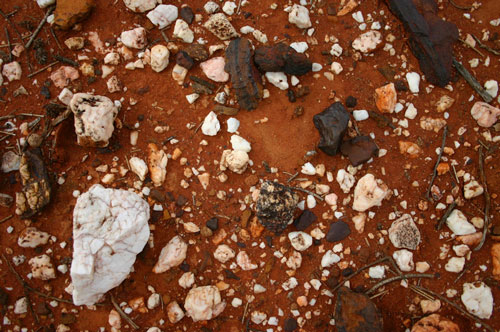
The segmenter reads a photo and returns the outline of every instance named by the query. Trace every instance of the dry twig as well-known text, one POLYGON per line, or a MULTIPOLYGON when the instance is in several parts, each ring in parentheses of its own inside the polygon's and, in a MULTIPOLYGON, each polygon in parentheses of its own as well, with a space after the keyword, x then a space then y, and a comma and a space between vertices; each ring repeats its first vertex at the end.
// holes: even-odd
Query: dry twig
POLYGON ((471 35, 478 44, 480 48, 482 48, 494 54, 495 55, 500 56, 500 52, 487 46, 488 45, 483 44, 479 38, 478 38, 473 34, 471 34, 471 35))
POLYGON ((321 201, 324 201, 324 198, 317 194, 308 190, 298 187, 289 187, 292 189, 306 193, 315 197, 321 201))
POLYGON ((365 292, 367 295, 372 293, 377 289, 389 283, 400 280, 414 278, 435 278, 435 274, 402 274, 404 275, 400 275, 385 279, 374 285, 372 288, 365 292))
POLYGON ((473 250, 476 251, 480 250, 484 244, 485 240, 486 240, 486 236, 490 222, 489 216, 491 203, 490 197, 487 186, 487 182, 485 173, 484 168, 484 159, 483 146, 479 146, 479 164, 480 176, 483 188, 483 192, 485 199, 484 219, 484 223, 481 241, 473 250))
POLYGON ((444 128, 442 141, 440 150, 437 161, 436 162, 434 167, 432 176, 426 193, 426 197, 428 201, 431 201, 430 192, 431 194, 431 189, 435 179, 437 176, 437 169, 442 157, 443 152, 445 145, 448 131, 448 127, 447 124, 444 128))
POLYGON ((30 78, 40 73, 57 64, 58 63, 60 62, 56 61, 52 63, 34 72, 29 74, 29 75, 26 76, 29 78, 30 78))
POLYGON ((440 230, 447 219, 456 206, 457 204, 454 200, 448 207, 445 213, 440 220, 436 225, 436 229, 439 230, 440 230))
POLYGON ((24 48, 29 49, 34 41, 34 40, 40 31, 47 20, 48 16, 54 11, 55 7, 56 6, 51 6, 46 12, 44 16, 26 44, 24 48))
POLYGON ((455 3, 454 0, 449 0, 450 4, 456 8, 458 9, 465 10, 470 10, 474 7, 472 6, 461 6, 455 3))
POLYGON ((123 319, 124 319, 136 330, 140 328, 129 316, 125 314, 125 313, 120 307, 117 303, 112 294, 110 294, 110 298, 113 305, 116 310, 120 315, 123 319))
POLYGON ((470 74, 468 70, 459 62, 455 59, 453 59, 453 64, 457 70, 464 78, 471 87, 481 96, 484 101, 488 103, 492 101, 493 97, 487 92, 472 74, 470 74))
POLYGON ((357 275, 364 270, 365 270, 373 266, 392 259, 391 257, 387 256, 384 257, 366 265, 357 270, 342 280, 337 286, 332 289, 332 293, 333 293, 339 289, 343 284, 351 279, 357 275))

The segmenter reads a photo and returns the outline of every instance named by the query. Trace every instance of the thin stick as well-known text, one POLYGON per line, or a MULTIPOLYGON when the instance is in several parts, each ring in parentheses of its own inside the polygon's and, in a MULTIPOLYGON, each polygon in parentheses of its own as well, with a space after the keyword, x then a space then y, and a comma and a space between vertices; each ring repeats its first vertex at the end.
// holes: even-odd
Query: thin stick
POLYGON ((11 62, 13 61, 12 54, 12 49, 10 39, 9 33, 7 28, 5 26, 4 29, 7 41, 7 45, 9 49, 9 62, 11 62))
POLYGON ((496 50, 489 47, 481 42, 479 38, 478 38, 473 34, 471 34, 471 35, 479 45, 479 47, 484 49, 492 53, 497 56, 500 55, 500 52, 496 50))
POLYGON ((484 54, 475 47, 469 44, 464 40, 459 38, 459 41, 463 43, 466 46, 470 48, 476 52, 484 58, 485 56, 484 54))
POLYGON ((456 206, 457 204, 454 200, 448 207, 445 213, 440 220, 436 226, 436 230, 441 230, 442 227, 449 216, 456 206))
POLYGON ((291 176, 287 181, 287 183, 289 183, 295 179, 299 174, 299 172, 297 172, 291 176))
POLYGON ((448 127, 447 124, 444 128, 442 142, 440 150, 437 161, 436 162, 433 171, 432 177, 428 187, 428 189, 426 193, 426 197, 428 201, 432 201, 431 200, 430 194, 432 186, 437 175, 437 169, 442 157, 443 152, 445 145, 448 131, 448 127))
POLYGON ((125 314, 125 313, 119 306, 115 300, 112 294, 110 294, 110 298, 112 303, 114 307, 120 315, 123 318, 136 330, 140 328, 132 319, 125 314))
POLYGON ((388 256, 386 256, 366 265, 357 270, 353 273, 348 276, 342 280, 342 282, 332 289, 332 293, 333 293, 339 289, 344 284, 351 279, 357 275, 364 270, 365 270, 373 266, 381 263, 386 261, 390 259, 390 257, 388 256))
POLYGON ((389 290, 385 290, 381 292, 374 295, 369 298, 372 299, 385 295, 388 291, 389 290))
POLYGON ((58 63, 60 62, 58 61, 56 61, 52 63, 32 73, 26 76, 29 78, 30 78, 40 73, 57 64, 58 63))
POLYGON ((14 215, 10 215, 6 217, 5 217, 0 220, 0 224, 12 218, 13 216, 14 215))
POLYGON ((452 0, 449 0, 450 4, 456 8, 458 9, 465 10, 469 10, 473 8, 472 6, 467 7, 458 5, 452 0))
POLYGON ((245 306, 244 311, 241 322, 242 322, 243 325, 245 319, 249 303, 248 300, 245 306))
POLYGON ((236 13, 237 14, 239 15, 241 6, 242 0, 239 0, 236 13))
POLYGON ((484 168, 484 157, 483 148, 481 145, 479 148, 479 164, 480 176, 483 187, 483 192, 485 199, 484 219, 483 232, 482 237, 480 243, 472 250, 476 251, 480 250, 484 244, 485 240, 486 240, 486 236, 490 222, 489 218, 490 206, 491 204, 490 197, 487 186, 487 182, 485 173, 484 168))
POLYGON ((465 310, 455 303, 447 299, 447 298, 428 289, 420 286, 411 286, 440 299, 441 301, 445 302, 450 305, 465 316, 470 319, 481 325, 489 331, 492 332, 496 332, 493 328, 465 310))
POLYGON ((435 298, 428 294, 422 291, 417 288, 414 287, 416 286, 410 285, 409 288, 416 293, 429 300, 434 301, 435 301, 435 298))
POLYGON ((453 64, 457 70, 464 78, 471 87, 481 96, 484 101, 488 103, 492 101, 493 97, 484 89, 474 76, 472 76, 464 66, 459 62, 455 59, 453 59, 453 64))
POLYGON ((168 38, 163 30, 160 30, 161 34, 163 38, 167 44, 170 42, 168 38))
POLYGON ((49 30, 51 34, 56 42, 57 45, 61 52, 63 51, 63 49, 57 37, 53 28, 51 27, 50 26, 49 30))
POLYGON ((298 187, 289 187, 292 189, 300 191, 311 195, 315 197, 321 201, 324 201, 324 198, 317 194, 308 190, 298 187))
POLYGON ((11 25, 16 32, 19 37, 21 42, 23 41, 21 33, 17 29, 17 28, 12 22, 8 16, 0 9, 0 15, 4 17, 4 19, 8 21, 9 25, 11 25))
POLYGON ((28 41, 25 46, 26 49, 30 48, 34 40, 40 31, 47 20, 48 16, 54 11, 55 7, 56 6, 51 6, 46 12, 43 18, 40 22, 38 26, 34 32, 31 36, 31 37, 28 41))
POLYGON ((404 275, 399 275, 394 277, 388 278, 376 284, 370 289, 366 292, 367 295, 372 293, 377 289, 385 285, 395 281, 412 278, 435 278, 435 274, 402 274, 404 275))
POLYGON ((61 56, 57 54, 52 56, 54 57, 53 58, 58 61, 62 63, 68 64, 74 67, 78 67, 80 65, 77 62, 71 59, 61 56))

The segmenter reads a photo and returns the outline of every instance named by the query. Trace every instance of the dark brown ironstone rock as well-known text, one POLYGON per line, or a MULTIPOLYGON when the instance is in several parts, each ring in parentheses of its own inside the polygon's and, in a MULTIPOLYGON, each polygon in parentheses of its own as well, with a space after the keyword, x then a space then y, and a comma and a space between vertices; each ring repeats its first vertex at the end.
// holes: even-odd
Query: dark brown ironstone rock
POLYGON ((335 309, 335 319, 337 330, 340 332, 383 332, 383 322, 381 313, 369 297, 361 293, 356 293, 345 287, 340 287, 337 293, 337 301, 335 309))
POLYGON ((312 118, 315 126, 319 132, 320 136, 320 141, 318 147, 324 152, 329 155, 333 155, 337 154, 348 125, 349 119, 349 114, 342 104, 339 101, 331 105, 322 112, 317 114, 312 118))
POLYGON ((258 68, 262 72, 284 72, 291 75, 297 75, 297 76, 306 74, 312 70, 312 63, 305 54, 299 53, 291 47, 283 43, 279 43, 272 46, 263 46, 256 49, 255 54, 255 62, 258 68))
POLYGON ((346 140, 342 143, 340 148, 342 155, 347 156, 353 166, 357 166, 366 162, 371 158, 378 155, 379 148, 370 136, 358 136, 351 139, 346 140))

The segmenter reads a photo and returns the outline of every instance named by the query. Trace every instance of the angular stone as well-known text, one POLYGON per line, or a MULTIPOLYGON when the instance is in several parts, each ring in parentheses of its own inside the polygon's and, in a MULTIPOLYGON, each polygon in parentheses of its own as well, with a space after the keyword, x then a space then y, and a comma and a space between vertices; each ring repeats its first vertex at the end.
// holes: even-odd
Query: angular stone
POLYGON ((390 83, 386 85, 376 89, 375 94, 376 105, 379 110, 384 113, 393 113, 395 109, 397 101, 397 94, 394 83, 390 83))
POLYGON ((218 13, 211 15, 209 19, 205 22, 203 26, 221 40, 228 40, 232 38, 238 38, 239 36, 238 32, 235 29, 227 18, 223 13, 218 13))
POLYGON ((77 23, 83 21, 89 15, 91 11, 95 6, 95 0, 58 0, 56 3, 56 8, 54 12, 54 25, 62 30, 67 30, 73 27, 77 23))
POLYGON ((159 4, 155 9, 151 11, 146 15, 150 21, 160 29, 162 29, 168 26, 176 20, 178 16, 178 11, 177 6, 171 5, 159 4))
POLYGON ((194 39, 194 34, 192 30, 189 27, 188 23, 181 19, 177 19, 174 28, 173 37, 181 40, 186 43, 192 43, 194 39))
POLYGON ((493 297, 491 289, 489 286, 482 282, 476 283, 463 283, 463 294, 461 295, 461 299, 468 312, 482 319, 489 319, 493 312, 493 297))
POLYGON ((345 238, 349 236, 351 232, 350 229, 349 225, 343 221, 340 220, 331 224, 328 232, 326 236, 326 240, 329 242, 336 242, 344 240, 345 238))
POLYGON ((179 14, 181 18, 189 24, 190 24, 193 22, 194 18, 194 14, 192 9, 188 6, 183 6, 180 10, 179 14))
POLYGON ((458 325, 451 321, 446 319, 438 314, 432 314, 422 318, 413 325, 411 332, 460 332, 460 329, 458 325))
POLYGON ((297 76, 306 74, 312 70, 312 63, 305 54, 299 53, 291 47, 283 43, 279 43, 272 46, 266 46, 260 47, 255 50, 255 56, 254 61, 258 68, 262 72, 284 72, 284 73, 297 76))
POLYGON ((78 70, 72 67, 68 66, 63 66, 51 73, 50 77, 53 82, 55 86, 62 89, 68 85, 73 81, 79 78, 79 74, 78 70))
POLYGON ((355 39, 352 44, 353 49, 357 50, 363 53, 370 53, 376 50, 382 42, 383 40, 382 34, 378 31, 374 30, 370 30, 362 34, 355 39))
POLYGON ((18 238, 17 244, 21 247, 26 248, 35 248, 38 246, 46 244, 49 240, 50 234, 40 231, 35 227, 26 227, 21 233, 18 238))
POLYGON ((170 53, 167 47, 163 45, 155 45, 151 50, 151 59, 150 64, 152 69, 156 72, 160 72, 162 71, 168 66, 169 62, 169 57, 170 53))
POLYGON ((471 110, 471 115, 477 122, 479 126, 488 128, 495 124, 497 120, 500 115, 500 108, 495 107, 488 104, 484 102, 476 102, 473 106, 471 110))
POLYGON ((137 28, 121 32, 120 38, 122 42, 125 46, 129 48, 140 49, 144 48, 147 44, 147 40, 146 31, 147 30, 142 27, 137 28))
POLYGON ((134 12, 137 12, 142 13, 154 9, 157 4, 157 0, 123 0, 126 7, 134 12))
POLYGON ((55 271, 48 255, 44 254, 39 256, 36 256, 30 259, 29 264, 31 266, 31 270, 33 278, 37 279, 46 280, 55 279, 56 277, 55 271))
POLYGON ((354 194, 354 198, 353 209, 360 212, 364 212, 374 206, 380 206, 383 199, 387 197, 390 191, 387 186, 383 183, 379 185, 375 178, 372 174, 368 173, 359 180, 355 188, 354 194))
POLYGON ((75 305, 93 305, 109 290, 119 285, 129 274, 136 259, 136 255, 142 251, 149 238, 149 204, 138 195, 130 191, 117 189, 107 189, 98 184, 93 186, 78 198, 73 213, 73 259, 71 267, 71 275, 73 286, 73 301, 75 305))
POLYGON ((224 150, 221 157, 220 166, 220 170, 224 171, 228 169, 238 174, 243 174, 247 168, 249 160, 249 156, 245 151, 239 150, 224 150))
POLYGON ((286 228, 292 219, 299 200, 298 195, 289 188, 276 182, 267 181, 262 184, 256 204, 256 215, 261 223, 268 229, 276 233, 280 233, 286 228))
POLYGON ((298 251, 302 251, 306 250, 312 245, 313 241, 312 236, 304 232, 291 232, 287 235, 293 248, 298 251))
POLYGON ((149 153, 148 158, 148 166, 150 174, 151 179, 155 187, 161 186, 165 180, 166 176, 166 167, 168 162, 168 158, 166 154, 163 149, 159 149, 157 145, 153 143, 149 143, 148 146, 149 153))
POLYGON ((361 293, 356 293, 345 287, 340 287, 337 296, 337 302, 335 308, 335 318, 336 326, 339 332, 384 332, 382 316, 378 309, 368 296, 361 293))
POLYGON ((318 147, 327 154, 332 156, 337 154, 342 140, 346 132, 349 120, 349 114, 340 101, 332 104, 327 108, 318 114, 314 115, 313 120, 315 126, 319 132, 320 136, 320 141, 318 147))
POLYGON ((229 80, 229 75, 224 69, 225 65, 225 61, 224 57, 215 57, 201 63, 200 62, 200 67, 206 76, 211 80, 218 82, 225 82, 229 80))
POLYGON ((257 108, 259 102, 262 98, 262 84, 260 75, 253 61, 253 51, 250 42, 244 38, 238 38, 231 41, 227 47, 225 56, 226 62, 224 70, 230 74, 232 86, 236 92, 236 96, 240 107, 246 110, 251 110, 257 108))
POLYGON ((12 171, 16 171, 19 170, 21 157, 15 152, 13 151, 6 151, 2 156, 2 160, 1 169, 4 173, 8 173, 12 171))
POLYGON ((182 239, 180 236, 174 236, 161 251, 160 255, 156 264, 153 269, 153 273, 162 273, 169 270, 174 267, 179 265, 183 262, 186 257, 188 246, 182 239))
POLYGON ((213 286, 204 286, 191 289, 187 295, 185 301, 184 306, 187 316, 191 317, 194 322, 210 320, 216 317, 223 312, 226 306, 226 302, 222 301, 220 293, 217 287, 213 286))
POLYGON ((196 61, 204 61, 208 59, 209 55, 208 51, 206 49, 203 45, 197 43, 193 43, 183 48, 183 51, 187 53, 190 57, 196 61))
POLYGON ((397 248, 404 248, 412 250, 416 250, 418 245, 421 241, 420 233, 417 227, 412 218, 410 214, 405 214, 398 219, 394 221, 389 229, 389 238, 394 246, 397 248))
POLYGON ((303 231, 306 229, 313 223, 317 220, 317 217, 312 211, 308 210, 304 210, 298 218, 294 220, 293 224, 298 231, 303 231))
POLYGON ((454 209, 448 217, 446 221, 447 226, 450 228, 455 235, 467 235, 475 233, 476 231, 475 227, 470 223, 468 221, 466 216, 458 209, 454 209))
POLYGON ((351 162, 352 166, 357 166, 366 162, 373 157, 378 155, 379 148, 370 136, 357 136, 349 140, 343 141, 340 148, 342 155, 347 156, 351 162))

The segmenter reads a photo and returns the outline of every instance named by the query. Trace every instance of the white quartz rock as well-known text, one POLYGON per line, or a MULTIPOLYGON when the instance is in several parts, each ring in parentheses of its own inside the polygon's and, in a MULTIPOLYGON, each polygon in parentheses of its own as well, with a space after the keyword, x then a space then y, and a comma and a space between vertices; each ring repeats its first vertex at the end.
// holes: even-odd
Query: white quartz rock
POLYGON ((236 118, 231 117, 226 121, 227 123, 227 132, 232 133, 238 132, 237 131, 240 125, 239 119, 238 121, 236 118))
POLYGON ((295 250, 299 251, 303 251, 307 249, 311 246, 313 241, 311 236, 304 232, 299 231, 295 232, 291 232, 287 235, 291 243, 295 250))
POLYGON ((234 14, 234 13, 237 8, 237 6, 235 2, 230 1, 226 1, 224 4, 222 9, 224 13, 230 16, 234 14))
POLYGON ((208 320, 210 320, 216 317, 221 313, 222 313, 226 306, 226 302, 222 301, 220 293, 217 287, 213 286, 203 286, 191 289, 186 297, 184 306, 187 316, 191 317, 194 322, 208 320))
POLYGON ((205 118, 203 124, 201 128, 203 134, 209 136, 215 136, 218 132, 220 129, 220 123, 215 112, 211 111, 205 118))
POLYGON ((406 272, 412 271, 414 267, 413 257, 413 253, 405 249, 404 249, 393 252, 393 257, 401 271, 406 272))
POLYGON ((477 122, 479 126, 488 128, 496 123, 497 119, 500 115, 500 108, 495 107, 484 102, 476 102, 473 106, 471 110, 471 115, 477 122))
POLYGON ((52 264, 49 256, 45 254, 33 257, 29 260, 29 264, 31 267, 33 278, 38 279, 44 280, 55 279, 56 277, 55 271, 52 264))
POLYGON ((74 94, 68 88, 64 88, 60 93, 58 96, 58 98, 63 104, 68 105, 69 105, 74 94))
POLYGON ((8 173, 12 171, 16 171, 19 170, 21 157, 16 152, 12 151, 6 151, 2 156, 2 161, 1 168, 4 173, 8 173))
POLYGON ((186 272, 179 278, 178 283, 182 288, 187 289, 191 287, 194 283, 195 281, 195 277, 193 273, 193 272, 188 271, 190 272, 186 272))
POLYGON ((374 206, 380 206, 382 201, 389 193, 388 187, 384 184, 379 185, 372 174, 368 173, 359 180, 356 186, 354 193, 354 198, 353 209, 360 212, 364 212, 374 206))
POLYGON ((449 272, 460 273, 463 269, 465 265, 465 258, 463 257, 453 257, 449 259, 445 266, 445 270, 449 272))
POLYGON ((253 323, 256 324, 261 324, 267 318, 267 314, 263 312, 259 311, 252 311, 251 315, 250 313, 250 318, 253 323))
POLYGON ((306 162, 301 168, 301 173, 307 175, 315 175, 316 173, 316 168, 310 162, 306 162))
POLYGON ((227 82, 229 79, 229 74, 224 70, 225 66, 225 61, 224 57, 215 57, 201 63, 200 62, 200 67, 206 76, 211 80, 218 82, 227 82))
POLYGON ((487 92, 494 98, 496 98, 498 94, 499 89, 498 82, 494 80, 489 80, 485 82, 484 87, 486 91, 487 92))
POLYGON ((377 49, 377 48, 383 40, 382 35, 379 31, 371 30, 364 33, 359 36, 352 42, 352 46, 354 49, 363 53, 368 53, 372 52, 377 49))
POLYGON ((464 185, 464 196, 466 199, 470 199, 474 198, 483 194, 484 190, 484 188, 475 180, 473 180, 464 185))
POLYGON ((235 257, 235 251, 225 244, 220 244, 217 248, 214 253, 214 258, 220 262, 225 263, 235 257))
POLYGON ((148 156, 148 168, 150 172, 150 176, 153 183, 155 187, 161 186, 165 180, 166 176, 166 167, 168 163, 168 159, 167 155, 163 149, 159 149, 155 143, 149 143, 148 146, 149 153, 148 156))
POLYGON ((170 53, 167 47, 163 45, 156 45, 151 49, 150 62, 151 68, 156 72, 160 72, 162 71, 168 66, 169 62, 169 57, 170 53))
POLYGON ((245 151, 237 150, 224 150, 221 157, 220 166, 220 170, 224 171, 228 169, 238 174, 242 174, 246 169, 248 165, 249 160, 249 156, 245 151))
POLYGON ((192 30, 189 27, 188 23, 181 19, 177 19, 175 24, 173 33, 173 37, 181 40, 186 43, 192 43, 194 39, 194 34, 192 30))
POLYGON ((287 90, 289 86, 287 81, 287 77, 285 73, 283 72, 266 72, 265 75, 266 79, 272 84, 282 90, 287 90))
POLYGON ((136 259, 136 255, 142 251, 149 238, 150 232, 148 222, 150 214, 148 203, 135 193, 126 190, 105 188, 97 183, 78 198, 73 213, 73 259, 71 267, 71 276, 73 287, 73 301, 75 305, 93 305, 109 290, 119 285, 129 274, 136 259))
POLYGON ((38 230, 36 227, 28 227, 22 231, 18 238, 17 242, 20 247, 27 248, 34 248, 40 245, 44 245, 48 242, 50 235, 49 233, 38 230))
POLYGON ((304 29, 310 28, 312 25, 309 15, 309 10, 305 7, 301 5, 295 4, 294 3, 288 17, 289 23, 294 24, 299 28, 304 29))
POLYGON ((160 255, 156 264, 153 269, 153 273, 162 273, 170 269, 179 265, 183 262, 186 257, 188 246, 181 238, 180 236, 174 236, 168 243, 161 251, 160 255))
POLYGON ((419 93, 420 76, 418 73, 414 72, 410 72, 406 74, 406 78, 408 83, 409 88, 411 92, 416 94, 419 93))
POLYGON ((173 5, 169 5, 159 4, 155 9, 151 11, 146 15, 150 21, 160 29, 162 29, 168 26, 175 21, 178 17, 178 8, 173 5))
POLYGON ((331 250, 328 250, 323 256, 321 260, 321 266, 324 268, 328 268, 332 266, 334 264, 339 262, 340 261, 340 257, 331 250))
POLYGON ((168 303, 167 310, 167 316, 169 320, 172 324, 174 324, 180 321, 185 315, 183 311, 180 307, 178 303, 175 301, 168 303))
POLYGON ((293 270, 295 270, 299 269, 302 263, 302 255, 297 251, 293 250, 293 251, 289 257, 286 262, 287 267, 288 267, 293 270))
POLYGON ((290 46, 291 47, 297 51, 299 53, 303 53, 307 51, 309 46, 308 46, 307 42, 293 42, 295 43, 291 43, 290 46))
POLYGON ((237 256, 236 259, 236 261, 239 267, 244 271, 253 270, 257 268, 258 267, 256 264, 252 263, 246 251, 240 251, 237 256))
POLYGON ((3 65, 2 74, 7 78, 9 82, 16 80, 20 80, 21 79, 22 71, 20 64, 16 61, 3 65))
POLYGON ((451 213, 446 220, 447 226, 451 229, 454 234, 458 236, 471 234, 476 232, 475 227, 470 223, 468 221, 465 215, 459 210, 455 208, 451 213))
POLYGON ((147 308, 151 310, 152 310, 158 307, 161 303, 160 294, 156 293, 152 293, 148 298, 147 303, 147 308))
POLYGON ((123 0, 126 7, 135 12, 138 12, 142 13, 148 11, 156 7, 158 1, 156 0, 123 0))
POLYGON ((369 276, 372 278, 376 279, 380 279, 384 278, 385 274, 385 266, 381 265, 377 265, 369 268, 369 276))
POLYGON ((368 111, 364 110, 354 110, 353 112, 353 116, 356 121, 361 121, 365 120, 369 118, 369 114, 368 111))
POLYGON ((148 167, 145 162, 145 161, 137 157, 131 157, 129 161, 130 167, 132 172, 133 172, 138 176, 141 181, 144 181, 147 173, 148 173, 148 167))
POLYGON ((51 5, 55 4, 56 1, 54 0, 36 0, 38 5, 39 5, 40 8, 45 8, 51 6, 51 5))
POLYGON ((28 299, 25 297, 21 297, 15 302, 14 311, 15 314, 23 314, 27 313, 28 309, 28 299))
POLYGON ((140 49, 144 48, 147 44, 146 30, 142 27, 139 27, 134 29, 125 31, 122 32, 120 38, 123 44, 127 47, 131 48, 140 49))
POLYGON ((251 144, 246 140, 240 136, 238 135, 232 135, 230 140, 233 150, 238 151, 243 151, 249 153, 251 150, 251 144))
POLYGON ((482 319, 488 319, 491 317, 493 310, 493 296, 490 287, 482 282, 477 283, 479 284, 467 283, 463 283, 463 294, 461 295, 461 299, 466 308, 468 312, 482 319))
POLYGON ((110 99, 104 96, 93 95, 84 93, 76 93, 71 100, 69 107, 74 114, 74 119, 75 131, 77 135, 77 140, 78 144, 83 146, 104 147, 108 146, 108 141, 112 136, 114 129, 113 123, 118 113, 118 109, 110 99))
POLYGON ((348 194, 353 186, 354 186, 355 180, 354 176, 349 173, 344 170, 346 169, 340 169, 337 173, 336 180, 339 184, 341 188, 344 193, 348 194))
POLYGON ((218 11, 219 10, 219 6, 216 2, 212 1, 205 2, 204 9, 207 14, 212 14, 218 11))

